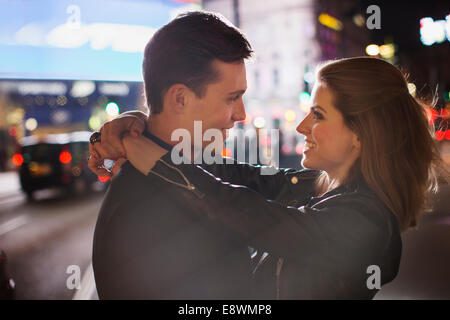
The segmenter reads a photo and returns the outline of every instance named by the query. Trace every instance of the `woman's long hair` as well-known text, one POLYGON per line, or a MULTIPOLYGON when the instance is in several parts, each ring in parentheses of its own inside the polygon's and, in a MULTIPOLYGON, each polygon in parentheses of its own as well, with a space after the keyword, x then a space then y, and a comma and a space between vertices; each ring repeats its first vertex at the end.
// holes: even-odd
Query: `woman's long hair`
POLYGON ((365 57, 359 57, 331 61, 320 67, 317 73, 317 81, 332 90, 334 98, 334 106, 342 113, 345 123, 359 138, 361 145, 360 156, 351 169, 348 177, 349 181, 357 174, 362 174, 368 185, 396 216, 401 231, 416 226, 420 216, 430 205, 430 194, 437 191, 438 184, 436 168, 440 168, 448 173, 441 159, 438 147, 434 139, 434 128, 429 124, 424 106, 409 93, 405 76, 393 65, 380 59, 365 57))

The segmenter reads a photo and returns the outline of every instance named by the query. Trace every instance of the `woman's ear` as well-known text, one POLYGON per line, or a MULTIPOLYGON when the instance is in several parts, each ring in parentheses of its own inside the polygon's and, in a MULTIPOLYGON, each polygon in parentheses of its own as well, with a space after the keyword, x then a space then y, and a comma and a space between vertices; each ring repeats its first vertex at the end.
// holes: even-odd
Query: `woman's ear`
POLYGON ((353 146, 356 148, 360 149, 361 145, 359 137, 355 134, 353 134, 353 146))

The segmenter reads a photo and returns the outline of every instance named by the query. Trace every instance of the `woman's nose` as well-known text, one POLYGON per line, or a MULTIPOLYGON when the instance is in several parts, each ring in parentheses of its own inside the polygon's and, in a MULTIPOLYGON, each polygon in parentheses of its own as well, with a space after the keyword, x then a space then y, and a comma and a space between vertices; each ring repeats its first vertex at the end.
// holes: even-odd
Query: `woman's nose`
POLYGON ((303 135, 306 135, 310 133, 311 129, 309 122, 309 115, 307 115, 299 124, 296 129, 296 131, 303 135))

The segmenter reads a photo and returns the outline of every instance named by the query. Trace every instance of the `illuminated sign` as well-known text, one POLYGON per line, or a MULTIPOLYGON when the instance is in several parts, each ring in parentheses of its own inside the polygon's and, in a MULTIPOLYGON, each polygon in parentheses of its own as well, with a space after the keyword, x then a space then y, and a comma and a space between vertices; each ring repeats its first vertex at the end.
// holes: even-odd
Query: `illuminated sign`
POLYGON ((342 30, 343 26, 342 22, 337 19, 334 17, 325 13, 323 13, 319 15, 318 19, 321 24, 325 26, 334 30, 338 31, 342 30))
POLYGON ((450 15, 446 15, 446 20, 438 20, 434 21, 431 17, 427 17, 420 19, 420 39, 423 44, 429 46, 435 43, 443 43, 446 39, 450 42, 450 15))
POLYGON ((182 12, 200 9, 200 1, 160 0, 131 0, 121 1, 99 0, 55 0, 21 1, 0 0, 0 78, 27 79, 61 79, 142 81, 141 71, 144 47, 155 31, 182 12))

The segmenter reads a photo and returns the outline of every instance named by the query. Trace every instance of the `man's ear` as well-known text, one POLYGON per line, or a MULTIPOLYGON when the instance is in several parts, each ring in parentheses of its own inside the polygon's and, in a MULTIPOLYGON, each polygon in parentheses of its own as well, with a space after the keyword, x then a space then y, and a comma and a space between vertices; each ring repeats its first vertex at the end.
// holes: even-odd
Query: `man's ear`
POLYGON ((165 95, 165 100, 166 98, 167 105, 171 111, 175 113, 180 114, 184 113, 186 109, 192 101, 192 96, 193 92, 189 88, 183 84, 173 84, 167 91, 165 95))

